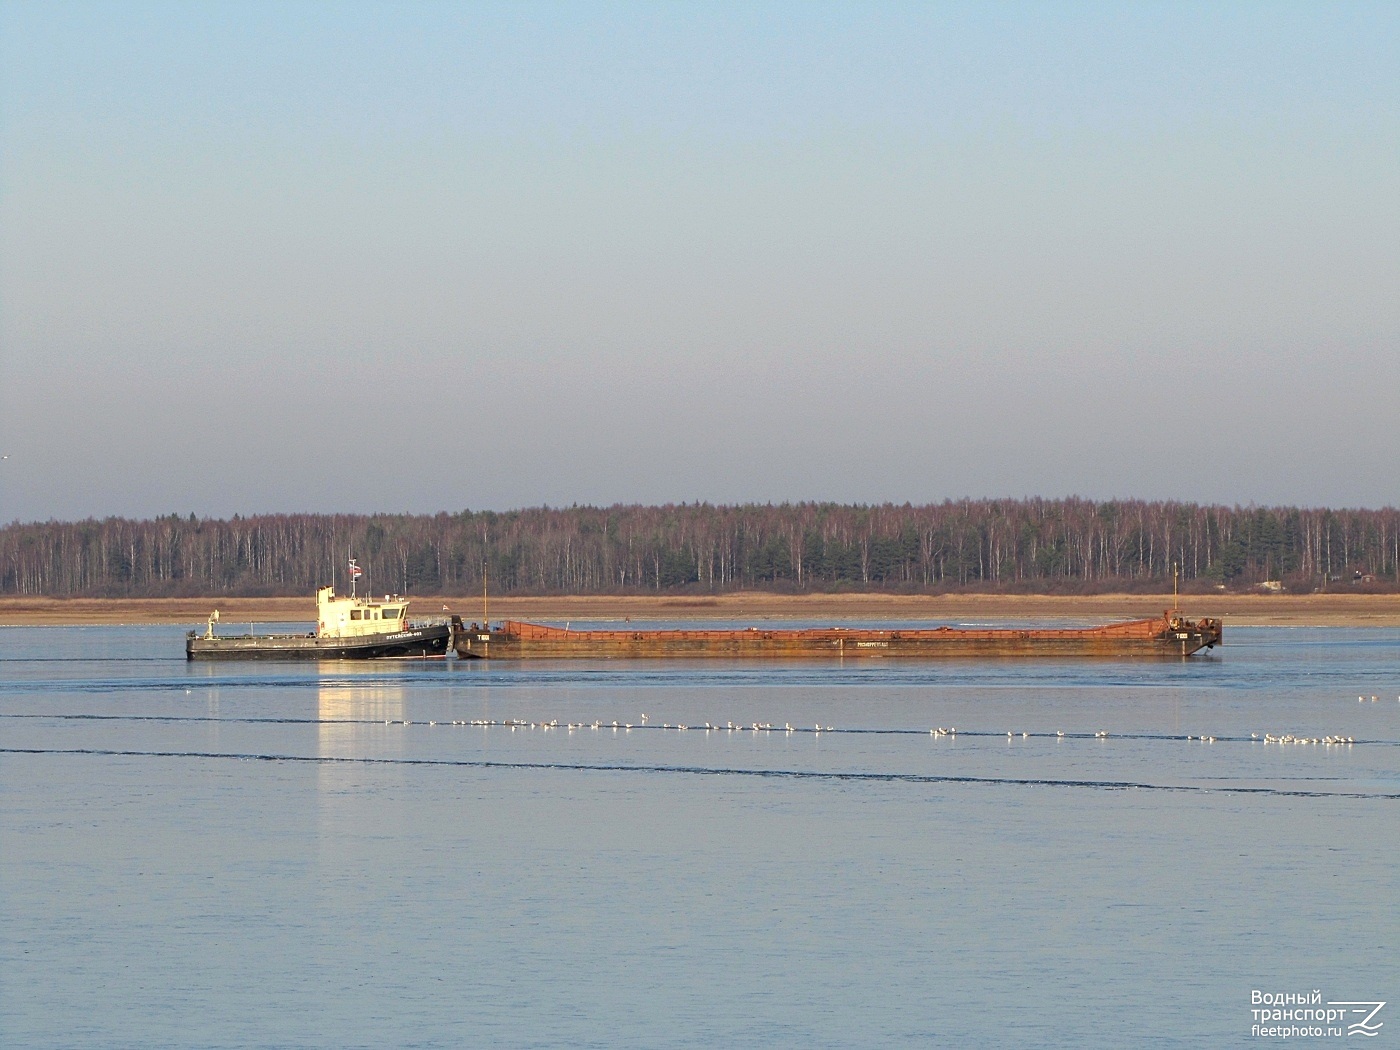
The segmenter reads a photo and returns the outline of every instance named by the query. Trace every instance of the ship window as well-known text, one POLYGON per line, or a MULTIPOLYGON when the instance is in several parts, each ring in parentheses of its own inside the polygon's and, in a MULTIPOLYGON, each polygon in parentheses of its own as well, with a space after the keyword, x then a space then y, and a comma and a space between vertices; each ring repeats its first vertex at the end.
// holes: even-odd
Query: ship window
POLYGON ((383 613, 385 619, 398 619, 402 611, 403 610, 397 608, 386 608, 383 613))
POLYGON ((351 620, 358 620, 362 619, 361 610, 350 610, 350 616, 351 620))

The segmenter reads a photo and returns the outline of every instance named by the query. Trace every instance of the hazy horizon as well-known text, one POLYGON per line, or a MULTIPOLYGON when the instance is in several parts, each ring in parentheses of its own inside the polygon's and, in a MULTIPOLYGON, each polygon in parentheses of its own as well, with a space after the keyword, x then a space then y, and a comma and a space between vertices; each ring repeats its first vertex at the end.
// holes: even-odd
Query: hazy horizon
POLYGON ((0 522, 272 513, 405 513, 625 503, 934 503, 967 497, 1177 500, 1205 504, 1382 509, 1400 503, 1400 11, 1391 5, 535 4, 24 4, 0 3, 0 455, 0 522))

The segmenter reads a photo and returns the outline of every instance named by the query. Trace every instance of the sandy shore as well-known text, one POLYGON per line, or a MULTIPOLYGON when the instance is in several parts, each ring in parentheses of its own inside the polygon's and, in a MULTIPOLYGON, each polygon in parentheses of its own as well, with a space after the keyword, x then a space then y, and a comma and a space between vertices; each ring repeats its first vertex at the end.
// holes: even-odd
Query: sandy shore
MULTIPOLYGON (((707 597, 569 597, 492 599, 489 610, 492 621, 508 618, 549 621, 615 619, 763 621, 926 620, 1007 623, 1071 618, 1096 623, 1157 615, 1171 604, 1171 596, 1101 595, 1088 597, 969 595, 928 597, 869 594, 780 596, 758 592, 707 597)), ((0 597, 0 626, 104 624, 201 624, 217 606, 225 623, 310 622, 315 606, 310 598, 222 598, 119 600, 0 597)), ((1308 595, 1184 595, 1179 605, 1188 616, 1219 616, 1230 626, 1400 626, 1400 595, 1316 594, 1308 595)), ((440 615, 445 606, 469 621, 481 619, 481 600, 414 595, 410 616, 440 615)))

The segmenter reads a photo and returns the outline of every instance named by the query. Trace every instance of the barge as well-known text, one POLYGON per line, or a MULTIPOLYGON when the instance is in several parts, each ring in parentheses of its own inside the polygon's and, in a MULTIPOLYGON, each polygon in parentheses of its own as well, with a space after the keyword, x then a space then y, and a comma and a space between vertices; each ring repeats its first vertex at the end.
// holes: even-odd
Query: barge
POLYGON ((220 615, 216 609, 210 616, 203 636, 192 630, 186 634, 186 659, 300 659, 323 660, 441 657, 450 649, 454 629, 450 623, 410 623, 407 619, 408 600, 399 596, 386 596, 382 602, 356 596, 336 597, 333 587, 327 586, 317 589, 317 630, 302 634, 273 634, 219 635, 214 631, 220 615))
POLYGON ((752 627, 744 629, 580 630, 509 620, 497 626, 464 625, 454 617, 454 650, 463 659, 589 658, 600 659, 697 658, 926 658, 1069 657, 1088 658, 1185 657, 1223 643, 1222 621, 1215 618, 1187 619, 1177 610, 1167 610, 1162 616, 1084 628, 970 628, 952 627, 877 629, 857 628, 775 629, 752 627))

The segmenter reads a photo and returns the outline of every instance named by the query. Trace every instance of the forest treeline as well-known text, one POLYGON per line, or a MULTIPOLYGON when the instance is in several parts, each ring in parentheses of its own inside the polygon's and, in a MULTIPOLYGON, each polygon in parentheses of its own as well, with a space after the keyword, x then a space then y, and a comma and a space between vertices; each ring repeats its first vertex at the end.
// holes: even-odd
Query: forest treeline
POLYGON ((215 519, 173 515, 149 520, 109 519, 10 525, 0 529, 0 593, 53 596, 297 595, 329 582, 348 590, 347 561, 354 556, 367 575, 361 584, 374 592, 480 594, 484 585, 494 594, 620 594, 665 591, 709 593, 739 590, 1023 591, 1069 593, 1170 588, 1175 565, 1186 591, 1224 585, 1237 589, 1276 579, 1295 591, 1331 586, 1400 588, 1400 511, 1203 506, 1189 503, 1038 498, 952 501, 925 506, 809 503, 729 506, 705 504, 549 508, 412 515, 279 514, 215 519))

